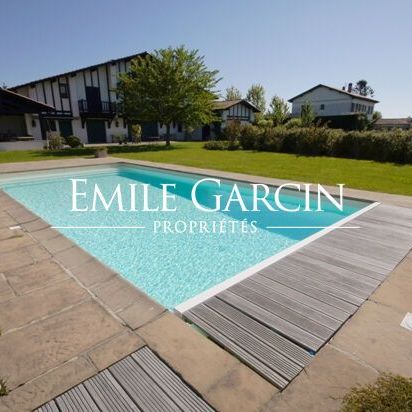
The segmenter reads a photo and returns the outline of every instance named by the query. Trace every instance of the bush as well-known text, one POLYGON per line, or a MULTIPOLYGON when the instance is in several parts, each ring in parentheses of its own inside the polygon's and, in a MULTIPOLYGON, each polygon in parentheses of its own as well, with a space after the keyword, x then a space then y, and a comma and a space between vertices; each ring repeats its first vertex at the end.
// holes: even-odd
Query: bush
POLYGON ((344 397, 342 405, 341 412, 362 412, 367 411, 386 412, 410 412, 412 409, 412 378, 406 378, 398 375, 382 374, 374 384, 367 385, 360 387, 355 387, 344 397))
POLYGON ((412 130, 368 131, 347 131, 316 126, 306 127, 291 127, 290 122, 286 125, 274 127, 263 127, 236 124, 225 129, 228 144, 217 145, 213 143, 206 147, 212 150, 224 150, 241 148, 245 150, 272 151, 305 155, 330 156, 400 163, 412 163, 412 130))
POLYGON ((239 135, 239 142, 241 147, 245 150, 251 150, 256 149, 259 136, 262 131, 262 129, 256 126, 250 125, 246 125, 241 128, 239 135))
POLYGON ((229 142, 227 141, 220 141, 212 140, 207 142, 202 146, 206 149, 209 150, 229 150, 229 142))
POLYGON ((301 118, 297 117, 293 118, 292 118, 285 123, 285 127, 288 128, 302 127, 302 122, 301 118))
POLYGON ((63 148, 64 142, 64 138, 59 135, 50 135, 48 138, 48 149, 51 150, 59 150, 63 148))
POLYGON ((136 143, 140 143, 141 141, 142 132, 142 128, 140 124, 133 124, 132 127, 132 134, 133 142, 136 143))
POLYGON ((241 131, 243 127, 239 121, 229 121, 225 128, 222 130, 221 134, 221 138, 224 140, 232 141, 239 140, 241 133, 241 131))
POLYGON ((75 148, 82 147, 83 145, 82 141, 76 136, 69 136, 65 138, 64 139, 65 144, 71 147, 71 148, 75 148))

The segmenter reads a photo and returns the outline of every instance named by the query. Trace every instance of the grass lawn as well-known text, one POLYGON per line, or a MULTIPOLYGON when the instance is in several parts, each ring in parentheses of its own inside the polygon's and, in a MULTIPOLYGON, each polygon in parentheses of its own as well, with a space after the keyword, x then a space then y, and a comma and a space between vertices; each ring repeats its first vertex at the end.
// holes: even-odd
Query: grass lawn
MULTIPOLYGON (((412 195, 412 165, 402 165, 370 161, 325 157, 298 156, 291 154, 244 151, 214 151, 204 150, 201 143, 175 143, 170 150, 164 150, 163 145, 132 147, 110 147, 109 151, 112 156, 130 159, 169 163, 234 172, 300 181, 335 185, 339 183, 345 183, 347 187, 406 195, 412 195)), ((35 151, 13 152, 0 152, 0 163, 9 162, 54 159, 59 159, 76 156, 86 157, 92 155, 94 149, 73 149, 67 151, 51 152, 35 151)))

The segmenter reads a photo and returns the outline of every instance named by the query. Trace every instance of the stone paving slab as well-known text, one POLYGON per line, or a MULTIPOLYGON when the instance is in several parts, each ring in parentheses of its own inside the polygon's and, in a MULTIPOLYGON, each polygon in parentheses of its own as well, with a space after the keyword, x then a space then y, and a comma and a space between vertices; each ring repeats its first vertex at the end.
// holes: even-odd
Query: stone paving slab
POLYGON ((94 302, 90 300, 70 309, 11 333, 1 336, 0 341, 1 365, 1 373, 8 376, 8 387, 12 389, 30 380, 89 349, 101 341, 122 331, 121 325, 94 302))
POLYGON ((54 282, 57 282, 68 278, 70 276, 56 262, 50 259, 46 259, 32 264, 7 271, 3 273, 9 284, 17 294, 24 294, 46 286, 54 282))
POLYGON ((39 289, 34 292, 17 297, 4 303, 0 304, 0 327, 3 334, 9 330, 18 328, 36 320, 60 311, 67 307, 71 306, 89 297, 88 293, 75 282, 70 279, 59 283, 39 289))
POLYGON ((42 261, 43 260, 48 259, 52 256, 44 248, 36 244, 25 248, 18 249, 2 253, 0 250, 0 273, 19 268, 42 261))
POLYGON ((66 391, 80 382, 99 372, 88 358, 80 356, 60 365, 57 367, 21 386, 11 392, 8 396, 0 398, 0 412, 30 412, 35 408, 66 391))
POLYGON ((378 377, 378 373, 372 368, 365 366, 327 345, 319 353, 315 359, 283 392, 276 394, 263 410, 265 412, 293 412, 297 411, 330 412, 339 411, 343 396, 354 386, 358 384, 365 384, 370 383, 378 377))
POLYGON ((343 328, 340 333, 336 335, 331 344, 341 350, 349 353, 366 362, 376 369, 382 372, 386 371, 406 376, 412 377, 412 332, 401 327, 400 324, 406 312, 385 305, 367 301, 359 310, 348 323, 348 327, 343 328))

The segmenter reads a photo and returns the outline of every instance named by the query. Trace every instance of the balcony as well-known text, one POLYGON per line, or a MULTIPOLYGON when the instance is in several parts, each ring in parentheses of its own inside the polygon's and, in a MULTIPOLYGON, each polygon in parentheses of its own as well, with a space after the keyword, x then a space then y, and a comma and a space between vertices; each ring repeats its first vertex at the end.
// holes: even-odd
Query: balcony
POLYGON ((80 115, 90 115, 102 117, 106 117, 106 116, 110 117, 115 115, 118 111, 118 105, 114 102, 105 101, 89 102, 84 99, 78 100, 79 111, 80 115))

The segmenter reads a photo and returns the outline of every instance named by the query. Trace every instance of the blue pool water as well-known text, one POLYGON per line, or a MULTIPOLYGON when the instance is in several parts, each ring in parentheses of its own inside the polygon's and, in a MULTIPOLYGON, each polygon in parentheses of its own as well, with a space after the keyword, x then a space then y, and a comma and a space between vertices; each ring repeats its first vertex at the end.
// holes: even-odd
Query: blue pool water
MULTIPOLYGON (((101 168, 76 168, 58 171, 13 175, 0 179, 0 187, 13 197, 53 226, 138 226, 144 229, 59 229, 63 234, 130 281, 164 306, 171 308, 304 239, 322 229, 267 229, 267 226, 329 226, 363 208, 367 204, 346 199, 344 211, 340 212, 328 201, 323 202, 325 212, 307 212, 291 213, 276 211, 244 212, 233 204, 228 212, 205 212, 195 208, 190 198, 192 187, 201 176, 133 166, 108 167, 101 168), (78 198, 78 208, 91 207, 92 190, 96 182, 107 199, 118 183, 125 189, 130 184, 149 184, 149 207, 153 208, 161 203, 162 195, 161 184, 170 183, 176 184, 175 212, 154 212, 131 211, 119 212, 115 206, 108 211, 100 210, 93 212, 72 212, 72 178, 88 179, 87 185, 79 185, 79 191, 86 192, 87 196, 78 198), (193 232, 175 233, 154 232, 153 221, 170 221, 173 229, 175 223, 181 221, 175 228, 181 231, 185 221, 201 222, 212 232, 214 221, 226 227, 226 233, 201 233, 195 226, 193 232), (256 221, 256 229, 252 234, 250 221, 256 221), (244 232, 240 228, 240 221, 248 222, 243 224, 244 232)), ((213 207, 213 195, 220 194, 224 204, 232 188, 233 182, 223 181, 220 188, 213 184, 202 185, 198 197, 200 204, 205 207, 213 207)), ((303 203, 303 195, 291 191, 281 196, 282 203, 290 208, 303 203)), ((243 198, 249 207, 252 203, 252 191, 249 185, 238 183, 243 198)), ((136 208, 141 209, 142 189, 136 189, 136 208)), ((129 190, 122 190, 123 202, 126 208, 130 201, 129 190)))

